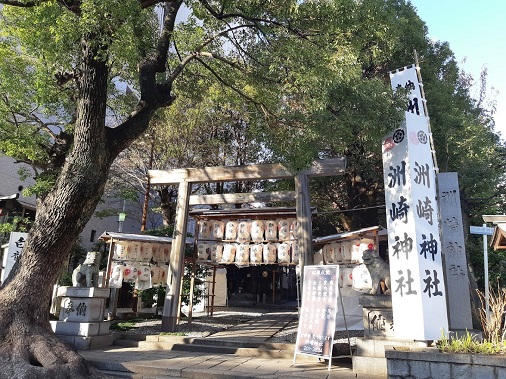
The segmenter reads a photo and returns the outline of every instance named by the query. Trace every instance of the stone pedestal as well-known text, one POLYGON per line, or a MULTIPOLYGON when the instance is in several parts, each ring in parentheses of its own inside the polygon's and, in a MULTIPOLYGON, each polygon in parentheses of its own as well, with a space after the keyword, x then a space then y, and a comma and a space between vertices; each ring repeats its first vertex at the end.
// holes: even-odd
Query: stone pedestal
POLYGON ((393 315, 391 297, 388 295, 362 295, 360 299, 359 303, 363 308, 364 338, 357 338, 357 348, 356 353, 352 358, 353 368, 353 372, 357 374, 387 375, 387 361, 385 355, 385 346, 427 347, 427 342, 408 340, 401 340, 394 337, 394 332, 393 315))
POLYGON ((72 343, 78 350, 87 350, 111 345, 114 340, 113 336, 109 333, 110 321, 104 321, 104 317, 106 301, 109 296, 109 288, 85 287, 59 287, 57 296, 61 299, 61 304, 59 317, 59 321, 51 321, 51 325, 54 332, 62 339, 72 343))

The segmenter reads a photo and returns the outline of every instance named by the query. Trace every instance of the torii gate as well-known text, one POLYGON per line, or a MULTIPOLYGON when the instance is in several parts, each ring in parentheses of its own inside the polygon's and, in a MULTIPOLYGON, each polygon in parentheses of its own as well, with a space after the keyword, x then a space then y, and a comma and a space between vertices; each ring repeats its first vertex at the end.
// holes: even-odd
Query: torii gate
POLYGON ((296 213, 299 224, 300 265, 302 272, 305 265, 313 264, 312 245, 312 227, 308 177, 343 175, 346 167, 346 161, 343 157, 314 161, 309 169, 294 174, 281 164, 265 164, 241 166, 230 166, 178 169, 168 170, 149 170, 148 174, 151 185, 179 185, 176 212, 176 224, 174 229, 170 263, 167 281, 168 289, 165 300, 162 319, 162 332, 175 332, 179 309, 180 285, 184 271, 184 258, 187 229, 189 205, 206 204, 232 204, 248 202, 289 201, 296 201, 296 213), (293 178, 295 182, 295 191, 287 191, 264 193, 234 194, 190 196, 192 184, 199 183, 283 179, 293 178))

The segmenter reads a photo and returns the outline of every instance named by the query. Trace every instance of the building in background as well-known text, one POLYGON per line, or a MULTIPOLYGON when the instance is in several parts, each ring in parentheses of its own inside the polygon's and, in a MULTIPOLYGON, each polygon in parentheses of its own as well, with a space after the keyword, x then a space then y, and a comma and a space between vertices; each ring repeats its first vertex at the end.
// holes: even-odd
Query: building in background
MULTIPOLYGON (((21 169, 25 169, 29 172, 33 172, 32 168, 28 165, 23 163, 18 163, 11 157, 0 155, 0 224, 11 222, 16 216, 26 218, 32 221, 35 219, 36 207, 36 201, 35 196, 27 197, 23 196, 23 190, 36 183, 31 176, 22 181, 18 172, 21 169)), ((117 213, 111 211, 109 216, 99 217, 93 215, 81 233, 80 244, 85 251, 91 251, 97 242, 100 235, 106 231, 118 231, 120 227, 124 233, 138 233, 140 229, 140 210, 135 205, 121 199, 113 199, 105 198, 97 207, 97 211, 108 209, 113 210, 117 209, 117 213), (125 219, 120 224, 119 217, 119 213, 125 213, 125 219)), ((9 236, 2 237, 2 244, 9 240, 9 236)))

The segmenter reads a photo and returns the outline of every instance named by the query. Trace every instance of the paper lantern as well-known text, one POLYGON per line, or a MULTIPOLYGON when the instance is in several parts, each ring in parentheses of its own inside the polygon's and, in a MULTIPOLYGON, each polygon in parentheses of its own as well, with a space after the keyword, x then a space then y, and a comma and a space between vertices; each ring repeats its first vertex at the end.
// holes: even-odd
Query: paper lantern
POLYGON ((159 285, 160 283, 160 279, 161 279, 159 274, 160 270, 160 267, 156 266, 151 266, 151 282, 153 286, 159 285))
POLYGON ((298 221, 296 219, 292 221, 290 225, 290 239, 294 240, 299 238, 298 237, 299 229, 300 225, 298 221))
POLYGON ((290 263, 290 243, 286 242, 283 242, 278 245, 277 257, 278 263, 290 263))
POLYGON ((323 247, 323 252, 324 260, 326 264, 333 264, 334 262, 334 257, 333 250, 331 244, 325 244, 323 247))
POLYGON ((135 282, 137 279, 137 267, 134 265, 127 265, 123 270, 123 280, 126 282, 135 282))
POLYGON ((162 247, 164 259, 165 262, 169 262, 170 260, 171 248, 171 244, 163 244, 162 247))
POLYGON ((153 254, 153 260, 156 262, 163 262, 165 261, 164 254, 164 245, 162 244, 152 244, 153 254))
POLYGON ((353 239, 351 242, 351 252, 350 261, 352 262, 356 262, 359 256, 360 258, 362 254, 360 249, 361 247, 361 240, 359 239, 353 239))
POLYGON ((277 253, 277 249, 276 244, 272 243, 268 243, 263 246, 263 259, 264 263, 269 264, 274 264, 276 261, 277 253))
POLYGON ((342 262, 343 258, 342 257, 342 246, 340 242, 332 242, 331 245, 332 246, 333 260, 334 263, 338 263, 342 262))
POLYGON ((250 250, 250 263, 253 264, 260 264, 262 263, 263 249, 263 245, 259 244, 252 244, 250 250))
POLYGON ((166 285, 166 281, 168 270, 168 266, 152 266, 151 269, 152 281, 152 285, 166 285))
POLYGON ((343 271, 343 286, 350 286, 350 288, 353 284, 353 268, 349 267, 346 267, 343 271))
POLYGON ((212 225, 211 221, 205 220, 200 220, 198 223, 198 228, 199 226, 198 233, 199 239, 211 239, 212 231, 212 225))
POLYGON ((206 243, 199 243, 197 246, 197 256, 198 256, 197 260, 200 261, 206 262, 210 260, 210 253, 211 249, 210 248, 210 244, 206 243))
POLYGON ((339 268, 338 286, 341 288, 343 288, 344 278, 344 272, 345 266, 340 265, 339 268))
POLYGON ((292 241, 291 244, 291 252, 292 250, 291 259, 291 263, 296 264, 298 264, 300 259, 300 246, 298 241, 292 241))
POLYGON ((264 224, 264 228, 265 240, 270 241, 276 241, 278 238, 278 226, 277 221, 273 220, 266 220, 264 224))
POLYGON ((372 288, 372 279, 370 273, 365 264, 361 264, 353 268, 352 279, 352 284, 353 290, 364 293, 369 293, 372 288))
POLYGON ((278 220, 278 236, 280 241, 285 241, 289 239, 290 237, 290 231, 291 221, 286 219, 282 219, 278 220))
POLYGON ((116 242, 115 247, 114 255, 116 259, 123 260, 125 260, 127 256, 127 251, 128 243, 125 241, 118 241, 120 242, 116 242))
POLYGON ((324 249, 320 249, 318 252, 314 253, 314 257, 313 260, 315 265, 324 265, 323 250, 324 249))
POLYGON ((250 252, 250 246, 247 244, 239 244, 236 251, 235 260, 236 265, 241 266, 245 266, 249 264, 250 252))
POLYGON ((251 223, 251 240, 257 242, 262 242, 264 239, 264 230, 265 232, 264 222, 261 220, 253 220, 251 223))
POLYGON ((127 248, 127 255, 126 260, 131 261, 138 261, 140 258, 140 252, 141 244, 138 242, 129 242, 127 248))
POLYGON ((351 241, 343 241, 341 244, 342 258, 344 262, 351 262, 351 253, 352 245, 351 241))
POLYGON ((211 245, 211 255, 210 260, 214 263, 220 263, 222 259, 223 251, 223 244, 219 243, 218 243, 211 245))
POLYGON ((229 241, 234 240, 237 238, 237 231, 238 223, 235 221, 228 221, 225 226, 225 239, 229 241))
POLYGON ((140 257, 139 261, 144 262, 150 262, 153 255, 152 246, 154 244, 150 243, 142 243, 140 249, 140 257))
POLYGON ((122 287, 123 277, 123 272, 124 266, 120 264, 117 264, 113 266, 111 271, 111 275, 109 279, 109 287, 112 288, 120 288, 122 287))
POLYGON ((237 234, 237 241, 242 243, 250 241, 251 237, 251 223, 248 221, 242 221, 238 223, 237 234))
POLYGON ((323 255, 323 249, 321 249, 316 252, 316 253, 313 254, 313 260, 314 264, 319 266, 324 264, 323 255))
POLYGON ((151 277, 151 271, 150 266, 146 265, 142 265, 138 267, 137 272, 137 280, 140 281, 149 281, 151 277))
POLYGON ((221 240, 224 238, 225 224, 224 222, 220 221, 213 221, 212 224, 212 236, 216 241, 216 239, 221 240))
POLYGON ((234 244, 225 244, 223 248, 223 253, 221 262, 229 264, 234 262, 235 258, 236 249, 236 245, 234 244))

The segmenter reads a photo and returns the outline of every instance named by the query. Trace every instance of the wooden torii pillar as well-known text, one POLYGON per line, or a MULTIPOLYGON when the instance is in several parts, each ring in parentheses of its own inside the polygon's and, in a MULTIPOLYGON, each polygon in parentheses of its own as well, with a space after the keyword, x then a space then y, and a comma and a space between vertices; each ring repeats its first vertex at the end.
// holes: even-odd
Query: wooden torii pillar
POLYGON ((189 204, 228 204, 255 201, 269 201, 289 198, 296 201, 297 218, 300 224, 298 237, 301 255, 300 259, 301 279, 304 266, 313 264, 312 245, 312 225, 309 192, 309 177, 343 175, 347 163, 344 158, 333 158, 331 159, 314 161, 309 169, 294 174, 281 164, 267 164, 240 166, 229 166, 164 170, 149 170, 149 177, 152 185, 179 185, 176 215, 176 223, 174 231, 169 270, 167 281, 168 285, 162 319, 162 332, 175 332, 179 309, 180 285, 184 272, 184 258, 189 204), (200 196, 190 196, 192 183, 199 183, 285 179, 294 178, 296 191, 254 194, 235 194, 200 196))

